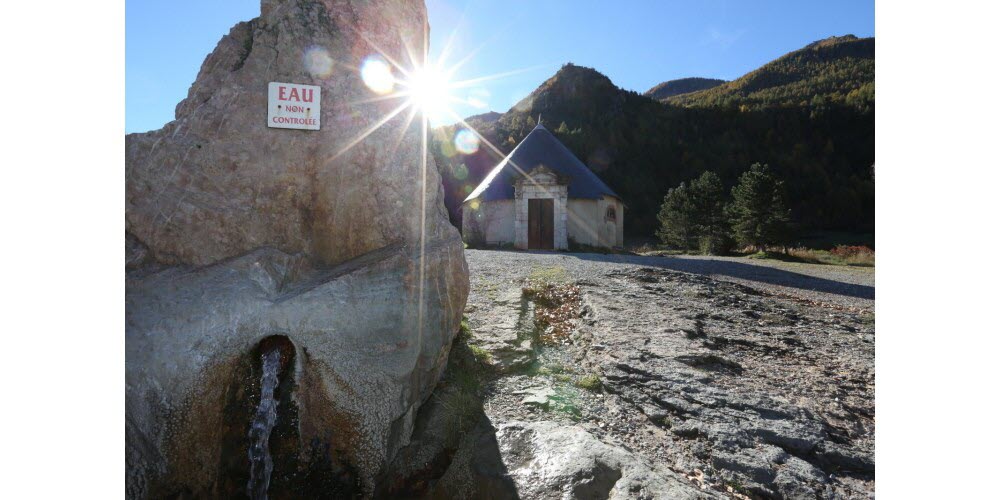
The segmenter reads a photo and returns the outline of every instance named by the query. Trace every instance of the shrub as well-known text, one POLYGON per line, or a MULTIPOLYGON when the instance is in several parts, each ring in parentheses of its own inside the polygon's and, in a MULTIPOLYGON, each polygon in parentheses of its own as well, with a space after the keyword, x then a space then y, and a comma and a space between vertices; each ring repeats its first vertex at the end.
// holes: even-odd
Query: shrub
POLYGON ((849 265, 854 265, 873 266, 875 263, 875 253, 873 249, 863 245, 850 246, 844 245, 840 245, 831 250, 831 253, 842 259, 843 262, 849 265))
POLYGON ((862 245, 848 246, 850 245, 838 245, 830 252, 836 255, 845 258, 859 256, 874 256, 874 251, 866 246, 862 245))
POLYGON ((874 266, 874 251, 865 246, 854 246, 840 245, 829 251, 812 249, 800 247, 796 248, 792 248, 787 251, 788 257, 801 262, 823 264, 841 265, 862 266, 874 266))

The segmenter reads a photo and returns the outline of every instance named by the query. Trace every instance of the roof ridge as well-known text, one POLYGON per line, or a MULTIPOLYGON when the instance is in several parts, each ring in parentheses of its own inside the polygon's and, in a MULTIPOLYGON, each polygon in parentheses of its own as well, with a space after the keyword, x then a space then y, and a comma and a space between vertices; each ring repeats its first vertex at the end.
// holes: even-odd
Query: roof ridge
POLYGON ((509 178, 522 173, 526 174, 541 165, 568 178, 568 198, 581 198, 596 199, 606 195, 621 199, 621 197, 608 186, 552 133, 542 126, 540 122, 535 127, 514 149, 497 164, 463 202, 469 201, 485 195, 484 201, 514 198, 513 185, 509 178), (506 182, 497 181, 501 175, 506 182), (514 169, 506 168, 514 164, 514 169))

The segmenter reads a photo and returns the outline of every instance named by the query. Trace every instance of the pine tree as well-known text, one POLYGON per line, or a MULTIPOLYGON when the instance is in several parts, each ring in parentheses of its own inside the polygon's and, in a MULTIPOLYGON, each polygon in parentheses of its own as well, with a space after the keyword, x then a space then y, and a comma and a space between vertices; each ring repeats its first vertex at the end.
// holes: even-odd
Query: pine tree
POLYGON ((742 245, 749 245, 758 250, 764 250, 767 246, 783 243, 787 236, 789 212, 785 206, 783 194, 783 183, 775 178, 767 164, 754 163, 748 171, 741 175, 738 183, 732 190, 733 201, 728 208, 735 240, 742 245))
POLYGON ((691 217, 693 213, 689 191, 686 185, 682 183, 677 187, 669 190, 663 201, 661 208, 657 216, 660 222, 660 227, 657 231, 657 235, 663 243, 669 246, 681 249, 690 249, 694 240, 694 229, 691 217))
POLYGON ((710 171, 706 171, 699 177, 691 182, 689 189, 689 195, 692 212, 693 232, 697 240, 698 246, 701 252, 709 254, 717 254, 727 251, 729 246, 729 227, 725 210, 725 193, 721 180, 718 175, 710 171))

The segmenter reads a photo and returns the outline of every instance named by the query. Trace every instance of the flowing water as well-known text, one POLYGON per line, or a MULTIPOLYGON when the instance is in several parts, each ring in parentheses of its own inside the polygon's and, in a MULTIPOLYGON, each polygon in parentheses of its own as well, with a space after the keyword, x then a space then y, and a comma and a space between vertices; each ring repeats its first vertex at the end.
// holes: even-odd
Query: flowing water
POLYGON ((250 463, 250 477, 247 487, 250 498, 256 500, 266 500, 273 464, 269 449, 269 437, 277 419, 277 401, 275 397, 275 390, 278 384, 281 354, 277 348, 262 354, 261 398, 249 431, 250 448, 248 452, 250 463))

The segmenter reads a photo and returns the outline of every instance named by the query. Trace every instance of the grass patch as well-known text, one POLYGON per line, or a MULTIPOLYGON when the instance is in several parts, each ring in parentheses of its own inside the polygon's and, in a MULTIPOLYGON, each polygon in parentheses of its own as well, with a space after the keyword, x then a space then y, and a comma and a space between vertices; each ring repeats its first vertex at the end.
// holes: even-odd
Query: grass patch
POLYGON ((445 411, 448 427, 456 429, 469 429, 482 413, 482 399, 480 394, 482 385, 486 372, 485 368, 475 362, 467 344, 456 341, 444 377, 441 382, 443 386, 438 387, 433 394, 445 411))
POLYGON ((490 368, 493 359, 492 354, 485 349, 470 343, 473 336, 467 317, 463 316, 460 325, 459 332, 453 343, 448 362, 447 377, 450 383, 455 383, 465 386, 478 385, 478 378, 490 368))
POLYGON ((738 494, 742 498, 746 498, 750 495, 750 491, 741 483, 735 480, 727 480, 723 483, 726 488, 728 492, 738 494))
POLYGON ((692 255, 697 255, 697 253, 693 252, 676 249, 654 249, 652 250, 648 250, 636 251, 637 254, 644 256, 669 256, 692 255))
POLYGON ((569 282, 569 276, 565 268, 558 266, 552 266, 550 267, 533 267, 529 274, 528 280, 536 284, 554 284, 569 282))
POLYGON ((561 386, 555 388, 555 394, 549 398, 549 410, 564 414, 568 416, 574 421, 579 421, 582 416, 582 412, 579 403, 579 397, 574 388, 570 386, 561 386))
POLYGON ((477 362, 484 365, 488 365, 492 364, 493 358, 492 354, 486 350, 481 347, 474 345, 469 345, 468 347, 473 356, 477 362))
POLYGON ((458 335, 454 341, 443 378, 433 394, 445 410, 450 426, 459 429, 464 429, 473 424, 482 411, 482 404, 480 393, 483 380, 488 376, 489 370, 479 359, 484 351, 467 343, 472 338, 467 319, 463 317, 458 335))
POLYGON ((475 390, 471 390, 460 388, 460 390, 445 393, 443 396, 439 396, 441 405, 445 408, 447 415, 448 427, 455 429, 462 429, 471 427, 482 412, 482 402, 475 390))
POLYGON ((463 315, 460 323, 460 327, 458 336, 458 340, 461 341, 466 342, 472 338, 472 333, 468 322, 468 318, 463 315))
POLYGON ((632 254, 644 256, 669 256, 692 255, 729 255, 731 252, 724 252, 711 254, 697 249, 682 249, 670 247, 662 244, 644 243, 622 253, 632 254))
POLYGON ((789 255, 803 262, 807 262, 820 264, 854 266, 871 267, 875 266, 875 256, 874 251, 867 247, 861 246, 839 246, 830 251, 801 248, 793 248, 788 250, 789 255))
POLYGON ((560 365, 547 365, 539 368, 536 373, 538 375, 553 375, 562 374, 566 372, 565 368, 560 365))
POLYGON ((769 250, 749 254, 746 258, 755 259, 778 260, 788 262, 794 262, 829 265, 865 267, 875 267, 875 251, 863 246, 839 246, 831 250, 820 250, 800 247, 796 248, 791 248, 784 252, 769 250))
POLYGON ((810 231, 793 238, 792 246, 826 250, 831 250, 837 246, 846 245, 862 245, 871 248, 875 247, 875 232, 824 231, 810 231))
POLYGON ((600 391, 603 386, 600 377, 595 374, 588 374, 577 379, 575 385, 583 389, 594 392, 600 391))
POLYGON ((467 370, 455 370, 450 374, 449 381, 454 385, 467 392, 475 392, 479 390, 481 383, 480 378, 476 372, 467 370))

